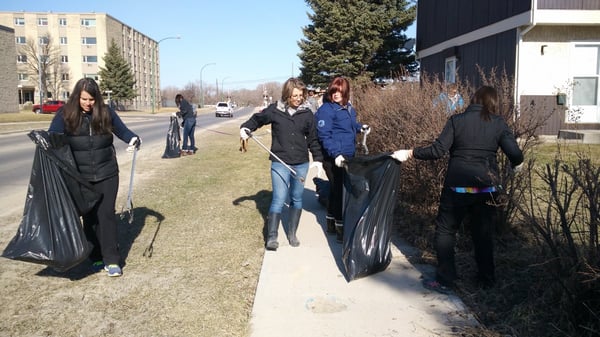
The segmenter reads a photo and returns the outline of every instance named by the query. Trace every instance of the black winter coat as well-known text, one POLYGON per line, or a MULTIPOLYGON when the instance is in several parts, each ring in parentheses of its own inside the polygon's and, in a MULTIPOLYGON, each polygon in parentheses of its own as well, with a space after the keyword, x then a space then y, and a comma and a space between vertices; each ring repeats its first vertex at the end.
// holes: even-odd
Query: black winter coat
POLYGON ((483 106, 477 104, 472 104, 462 113, 450 117, 441 133, 432 145, 413 149, 413 156, 417 159, 428 160, 440 158, 449 152, 450 156, 444 184, 445 187, 489 187, 498 185, 499 178, 497 158, 497 152, 499 148, 506 154, 513 167, 523 163, 523 155, 511 130, 501 116, 495 115, 490 115, 490 121, 485 121, 479 116, 483 106))
MULTIPOLYGON (((323 161, 323 156, 316 132, 314 116, 311 110, 305 105, 300 106, 294 114, 290 115, 281 101, 270 105, 260 112, 252 115, 250 119, 240 126, 254 131, 267 124, 271 124, 272 132, 271 131, 272 139, 271 151, 287 164, 294 165, 309 162, 308 149, 312 154, 314 161, 323 161)), ((274 157, 270 155, 270 161, 277 161, 274 157)))

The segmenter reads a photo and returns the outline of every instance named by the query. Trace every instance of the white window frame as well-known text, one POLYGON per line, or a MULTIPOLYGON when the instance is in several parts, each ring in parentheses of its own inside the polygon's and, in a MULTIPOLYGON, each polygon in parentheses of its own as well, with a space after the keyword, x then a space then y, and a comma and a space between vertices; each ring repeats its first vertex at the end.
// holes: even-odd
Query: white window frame
POLYGON ((86 63, 97 63, 98 61, 98 57, 95 55, 84 55, 82 58, 83 62, 86 63))
POLYGON ((17 55, 17 63, 27 63, 27 55, 19 54, 21 55, 17 55))
POLYGON ((14 25, 17 26, 24 26, 25 24, 25 18, 21 17, 18 17, 14 18, 14 25))
POLYGON ((452 56, 445 59, 445 66, 444 79, 445 83, 456 83, 456 72, 457 58, 456 56, 452 56))
POLYGON ((82 37, 82 45, 96 45, 97 43, 97 38, 95 37, 82 37))
POLYGON ((39 37, 38 40, 39 45, 48 45, 49 41, 49 38, 46 36, 41 36, 43 37, 39 37))
POLYGON ((37 19, 37 25, 40 26, 48 26, 48 18, 46 17, 42 17, 37 19))
POLYGON ((17 36, 15 37, 16 43, 17 44, 26 44, 26 37, 24 36, 17 36))
POLYGON ((61 55, 61 63, 67 63, 69 62, 68 57, 68 55, 61 55))
POLYGON ((82 19, 81 20, 81 26, 90 27, 95 27, 96 25, 96 19, 86 18, 82 19))
POLYGON ((18 73, 18 80, 21 81, 27 81, 28 79, 28 74, 26 73, 18 73))
POLYGON ((59 26, 63 26, 63 27, 68 25, 68 23, 67 18, 60 18, 58 19, 59 25, 59 26))

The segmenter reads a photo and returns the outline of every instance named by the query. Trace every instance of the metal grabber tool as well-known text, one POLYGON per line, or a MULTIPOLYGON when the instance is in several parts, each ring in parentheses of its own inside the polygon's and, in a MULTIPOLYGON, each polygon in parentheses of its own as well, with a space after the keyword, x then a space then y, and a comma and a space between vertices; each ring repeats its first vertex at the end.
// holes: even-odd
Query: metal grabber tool
POLYGON ((294 177, 300 180, 300 182, 304 183, 305 179, 303 177, 299 177, 294 169, 287 164, 271 151, 265 145, 252 135, 252 133, 248 132, 247 131, 248 136, 253 139, 256 143, 266 151, 290 171, 294 177))
POLYGON ((132 202, 133 182, 135 169, 136 159, 138 148, 134 146, 131 168, 131 172, 130 177, 128 194, 126 203, 121 212, 121 219, 124 219, 128 215, 129 218, 128 221, 131 224, 133 221, 133 207, 132 202))

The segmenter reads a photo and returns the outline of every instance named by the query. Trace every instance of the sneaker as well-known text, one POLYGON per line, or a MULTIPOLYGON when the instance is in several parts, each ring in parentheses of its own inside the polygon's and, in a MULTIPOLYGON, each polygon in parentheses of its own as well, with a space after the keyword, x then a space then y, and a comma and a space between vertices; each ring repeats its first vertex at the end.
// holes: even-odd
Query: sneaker
POLYGON ((102 260, 97 260, 99 261, 94 261, 91 266, 92 271, 96 273, 97 272, 99 272, 105 268, 105 266, 102 260))
POLYGON ((435 280, 428 279, 424 279, 422 282, 423 287, 429 290, 435 291, 439 293, 447 295, 451 293, 452 291, 451 287, 443 285, 437 281, 435 280))
POLYGON ((104 267, 104 270, 107 271, 107 275, 110 277, 118 277, 122 275, 122 271, 119 265, 115 264, 111 264, 104 267))

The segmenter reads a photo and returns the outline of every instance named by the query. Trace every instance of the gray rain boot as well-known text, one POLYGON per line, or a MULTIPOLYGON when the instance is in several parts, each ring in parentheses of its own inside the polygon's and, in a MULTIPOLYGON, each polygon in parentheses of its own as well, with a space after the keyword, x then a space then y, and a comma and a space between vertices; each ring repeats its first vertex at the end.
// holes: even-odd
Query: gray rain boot
POLYGON ((302 209, 290 208, 289 211, 289 226, 288 233, 287 237, 289 242, 292 247, 296 247, 300 245, 300 243, 297 238, 296 236, 296 232, 298 228, 300 218, 302 211, 302 209))
POLYGON ((281 213, 269 213, 267 221, 267 237, 266 250, 277 250, 278 246, 277 240, 279 223, 281 218, 281 213))

